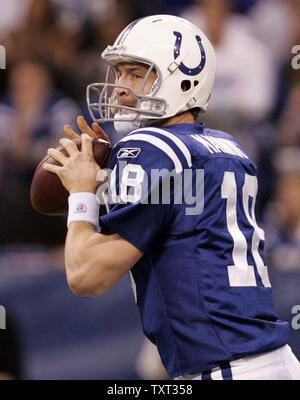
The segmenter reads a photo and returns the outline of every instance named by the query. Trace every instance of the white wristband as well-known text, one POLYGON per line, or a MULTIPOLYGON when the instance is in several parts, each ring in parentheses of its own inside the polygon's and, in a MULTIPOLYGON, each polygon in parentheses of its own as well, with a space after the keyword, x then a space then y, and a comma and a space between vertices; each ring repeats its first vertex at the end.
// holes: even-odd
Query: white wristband
POLYGON ((68 228, 71 222, 80 221, 86 221, 92 223, 98 230, 99 224, 99 208, 100 206, 98 202, 95 194, 88 192, 77 192, 79 193, 74 193, 70 195, 68 199, 69 208, 68 215, 67 226, 68 228))

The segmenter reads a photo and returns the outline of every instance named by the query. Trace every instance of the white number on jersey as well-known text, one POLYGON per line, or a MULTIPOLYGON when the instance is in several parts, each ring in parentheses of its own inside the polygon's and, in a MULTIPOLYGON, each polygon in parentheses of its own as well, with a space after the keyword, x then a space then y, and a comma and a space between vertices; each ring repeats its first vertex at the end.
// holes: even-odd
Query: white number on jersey
MULTIPOLYGON (((248 265, 247 256, 247 241, 244 235, 238 226, 237 211, 237 186, 234 172, 225 171, 221 188, 221 197, 227 199, 226 208, 226 217, 228 230, 233 240, 233 246, 232 257, 234 265, 227 266, 230 286, 257 286, 254 269, 254 266, 248 265)), ((264 231, 257 225, 254 211, 257 192, 257 177, 246 174, 243 189, 243 205, 244 213, 248 221, 254 230, 251 248, 252 254, 256 264, 257 270, 265 287, 271 287, 268 275, 267 268, 264 264, 263 260, 258 251, 260 240, 264 240, 264 231), (252 203, 251 216, 248 209, 250 195, 253 199, 252 203)))
POLYGON ((117 195, 116 190, 116 174, 117 164, 114 168, 111 174, 110 180, 111 200, 114 203, 118 203, 122 201, 126 203, 135 203, 141 200, 142 192, 142 185, 145 175, 145 171, 140 164, 126 164, 121 172, 120 183, 120 195, 117 195), (131 172, 134 177, 129 177, 131 172))

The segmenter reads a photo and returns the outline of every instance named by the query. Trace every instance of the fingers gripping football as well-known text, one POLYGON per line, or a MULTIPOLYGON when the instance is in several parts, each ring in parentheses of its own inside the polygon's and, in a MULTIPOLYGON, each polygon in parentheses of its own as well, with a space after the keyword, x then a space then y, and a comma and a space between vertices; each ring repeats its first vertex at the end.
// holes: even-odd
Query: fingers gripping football
POLYGON ((93 146, 92 141, 93 139, 86 134, 81 135, 82 140, 81 151, 79 150, 74 142, 68 139, 61 139, 60 142, 61 146, 65 149, 67 155, 65 155, 61 152, 52 148, 48 149, 48 154, 62 166, 45 163, 42 167, 49 172, 55 173, 60 179, 66 190, 71 194, 77 192, 96 192, 99 183, 96 179, 97 174, 100 169, 93 156, 93 146))
MULTIPOLYGON (((75 133, 76 137, 72 138, 72 140, 78 148, 78 152, 74 149, 74 153, 70 156, 74 147, 70 148, 67 141, 64 148, 61 144, 54 149, 50 149, 48 153, 40 162, 37 167, 32 180, 30 191, 31 204, 35 210, 43 214, 50 215, 66 215, 68 208, 68 201, 69 193, 61 182, 70 179, 64 175, 69 175, 68 166, 70 164, 74 173, 80 171, 80 175, 79 179, 81 179, 84 173, 90 174, 90 172, 81 172, 82 166, 82 157, 85 158, 84 164, 94 163, 94 158, 100 168, 97 175, 98 184, 106 180, 103 168, 106 168, 111 150, 110 143, 100 138, 92 138, 93 146, 93 157, 85 156, 86 150, 81 151, 84 137, 80 136, 75 133), (74 160, 78 157, 80 167, 74 160), (47 163, 46 169, 42 166, 47 163), (57 154, 61 153, 62 157, 57 154)), ((101 215, 106 213, 106 209, 104 205, 100 205, 101 215)), ((85 191, 88 189, 82 184, 79 188, 80 191, 85 191)), ((91 175, 92 175, 95 167, 93 164, 91 175)))
MULTIPOLYGON (((83 116, 79 116, 78 118, 77 116, 77 124, 82 134, 87 133, 90 137, 99 138, 103 139, 109 142, 109 138, 103 130, 99 125, 99 124, 95 122, 92 124, 92 128, 91 129, 83 116)), ((79 138, 80 136, 69 126, 71 125, 65 125, 64 127, 64 131, 67 136, 72 139, 79 138)))

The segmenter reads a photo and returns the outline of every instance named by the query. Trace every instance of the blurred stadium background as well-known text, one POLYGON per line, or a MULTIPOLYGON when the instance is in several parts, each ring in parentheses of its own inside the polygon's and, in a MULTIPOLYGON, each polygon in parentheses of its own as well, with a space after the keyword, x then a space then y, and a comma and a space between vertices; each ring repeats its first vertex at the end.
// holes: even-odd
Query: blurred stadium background
MULTIPOLYGON (((135 0, 0 0, 0 44, 6 48, 6 69, 0 72, 0 304, 6 307, 8 329, 0 331, 0 379, 143 379, 164 377, 163 372, 146 353, 139 319, 128 276, 121 280, 111 291, 100 298, 80 298, 73 295, 66 282, 63 261, 63 247, 66 230, 65 218, 39 216, 31 207, 29 199, 30 182, 35 168, 47 148, 63 136, 63 125, 70 124, 76 129, 75 118, 82 114, 90 121, 85 102, 85 90, 88 83, 103 81, 105 69, 100 57, 101 52, 131 20, 147 15, 163 13, 186 17, 203 30, 215 46, 218 62, 217 79, 209 110, 203 121, 209 126, 232 133, 245 145, 258 165, 260 189, 257 205, 258 223, 266 230, 266 257, 273 289, 275 307, 281 319, 293 321, 292 307, 300 301, 300 71, 292 68, 292 47, 300 43, 300 2, 296 0, 155 0, 149 2, 135 0)), ((300 330, 293 329, 290 343, 296 355, 300 359, 300 330)), ((110 124, 103 126, 114 144, 118 138, 110 124)))

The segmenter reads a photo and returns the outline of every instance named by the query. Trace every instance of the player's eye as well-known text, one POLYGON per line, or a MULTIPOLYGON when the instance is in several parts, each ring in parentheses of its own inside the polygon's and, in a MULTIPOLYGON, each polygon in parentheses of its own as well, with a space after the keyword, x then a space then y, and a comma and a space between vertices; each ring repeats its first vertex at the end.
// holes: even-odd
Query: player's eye
POLYGON ((131 74, 134 79, 143 79, 144 77, 143 73, 141 71, 135 70, 137 71, 132 71, 132 74, 131 74))

